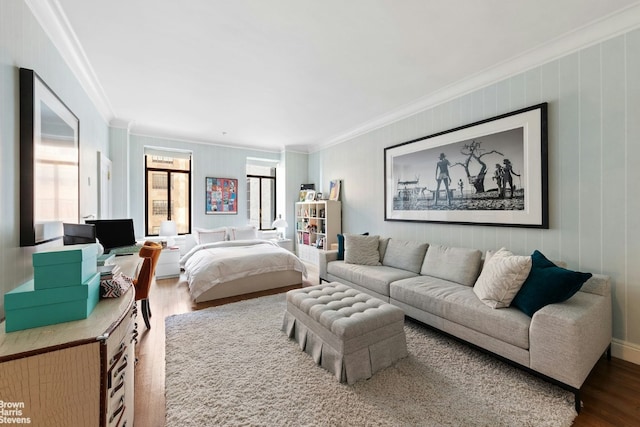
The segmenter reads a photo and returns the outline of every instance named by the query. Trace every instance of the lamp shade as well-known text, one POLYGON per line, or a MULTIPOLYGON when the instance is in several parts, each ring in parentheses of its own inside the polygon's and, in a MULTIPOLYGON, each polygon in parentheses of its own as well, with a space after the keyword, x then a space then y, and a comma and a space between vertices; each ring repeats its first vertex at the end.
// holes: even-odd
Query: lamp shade
POLYGON ((173 236, 177 235, 177 226, 175 222, 171 220, 167 220, 161 222, 159 233, 160 236, 173 236))
POLYGON ((275 220, 272 225, 273 228, 287 228, 288 226, 288 224, 285 219, 279 218, 275 220))

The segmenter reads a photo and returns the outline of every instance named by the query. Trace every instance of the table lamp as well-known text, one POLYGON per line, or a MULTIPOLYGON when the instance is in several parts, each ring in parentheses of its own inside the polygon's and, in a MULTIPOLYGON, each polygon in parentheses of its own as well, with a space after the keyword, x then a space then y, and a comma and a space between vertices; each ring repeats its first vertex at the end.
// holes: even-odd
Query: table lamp
POLYGON ((176 241, 172 238, 177 235, 177 226, 175 221, 170 220, 166 220, 161 222, 159 233, 160 237, 167 237, 167 245, 172 246, 176 241))
POLYGON ((272 225, 272 227, 276 228, 278 231, 278 239, 280 240, 284 240, 284 234, 288 225, 288 223, 283 219, 282 219, 280 215, 279 218, 274 221, 272 225))

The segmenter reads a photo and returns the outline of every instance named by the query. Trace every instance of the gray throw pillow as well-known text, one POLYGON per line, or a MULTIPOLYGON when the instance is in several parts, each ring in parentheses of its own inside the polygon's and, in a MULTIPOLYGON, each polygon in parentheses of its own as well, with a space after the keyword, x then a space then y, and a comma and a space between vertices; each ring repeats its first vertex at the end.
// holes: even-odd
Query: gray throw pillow
POLYGON ((469 286, 473 286, 479 274, 482 254, 480 250, 465 248, 448 247, 440 245, 429 245, 420 273, 422 275, 427 275, 469 286))
POLYGON ((344 234, 345 240, 345 257, 344 262, 350 264, 369 265, 373 266, 380 265, 380 256, 378 250, 379 240, 379 236, 368 236, 348 234, 344 234))
POLYGON ((415 273, 419 273, 427 250, 428 244, 424 243, 409 241, 404 241, 392 238, 388 242, 382 264, 388 266, 410 271, 415 273))

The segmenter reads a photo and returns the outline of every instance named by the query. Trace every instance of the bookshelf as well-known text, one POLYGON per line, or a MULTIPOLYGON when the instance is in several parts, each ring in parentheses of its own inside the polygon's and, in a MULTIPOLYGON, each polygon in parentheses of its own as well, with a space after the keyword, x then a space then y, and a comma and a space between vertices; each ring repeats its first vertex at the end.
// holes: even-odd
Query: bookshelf
POLYGON ((297 202, 295 212, 296 242, 297 255, 302 259, 317 265, 318 263, 318 251, 331 249, 331 245, 337 242, 337 234, 341 233, 341 202, 328 200, 297 202))

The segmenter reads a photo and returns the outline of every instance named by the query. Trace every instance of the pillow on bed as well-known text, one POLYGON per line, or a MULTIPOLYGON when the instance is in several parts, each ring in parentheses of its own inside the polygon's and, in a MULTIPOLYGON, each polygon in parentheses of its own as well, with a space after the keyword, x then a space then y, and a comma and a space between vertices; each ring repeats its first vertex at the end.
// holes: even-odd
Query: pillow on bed
POLYGON ((207 229, 195 228, 194 238, 195 238, 197 244, 213 243, 226 240, 227 230, 226 226, 214 229, 207 229))
POLYGON ((234 227, 230 228, 229 237, 230 235, 230 240, 246 240, 257 239, 257 228, 254 226, 248 225, 250 226, 238 227, 234 227))

